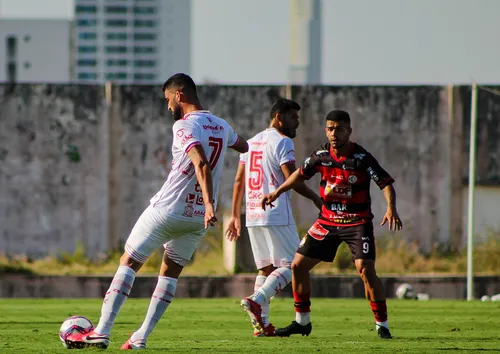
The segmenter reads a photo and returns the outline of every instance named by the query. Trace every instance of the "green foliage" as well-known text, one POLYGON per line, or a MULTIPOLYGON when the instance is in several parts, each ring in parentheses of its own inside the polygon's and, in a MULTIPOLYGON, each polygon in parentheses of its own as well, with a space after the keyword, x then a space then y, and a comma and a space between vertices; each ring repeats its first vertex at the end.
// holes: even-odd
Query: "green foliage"
MULTIPOLYGON (((422 254, 417 244, 406 242, 402 237, 392 234, 388 234, 376 238, 377 258, 376 265, 378 273, 387 275, 394 274, 465 274, 467 265, 466 258, 467 253, 465 249, 455 252, 442 245, 436 244, 429 254, 422 254)), ((116 270, 120 258, 123 252, 123 246, 107 254, 89 257, 83 244, 79 243, 73 253, 61 253, 56 256, 35 260, 20 256, 12 257, 0 256, 0 273, 20 273, 82 275, 96 274, 113 274, 116 270)), ((231 273, 224 269, 222 255, 222 232, 220 228, 211 231, 200 244, 191 263, 184 270, 183 275, 226 275, 231 273)), ((500 273, 500 234, 492 232, 474 246, 474 273, 482 275, 495 275, 500 273)), ((314 274, 356 274, 349 248, 345 243, 339 247, 334 263, 321 263, 312 270, 314 274)), ((157 274, 162 257, 163 251, 160 249, 152 255, 142 268, 141 274, 157 274)))

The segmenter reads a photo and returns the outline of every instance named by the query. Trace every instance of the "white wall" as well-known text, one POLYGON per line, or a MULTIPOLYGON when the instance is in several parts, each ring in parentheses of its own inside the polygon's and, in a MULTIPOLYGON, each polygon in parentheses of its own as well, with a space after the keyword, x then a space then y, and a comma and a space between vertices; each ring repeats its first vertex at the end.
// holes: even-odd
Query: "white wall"
MULTIPOLYGON (((482 237, 487 237, 489 232, 496 232, 500 231, 500 214, 499 210, 500 202, 500 187, 475 186, 475 198, 474 227, 476 240, 480 241, 482 237)), ((464 186, 463 193, 463 197, 464 203, 463 207, 464 222, 463 226, 464 232, 464 240, 467 236, 467 223, 468 195, 468 188, 464 186)))
POLYGON ((53 83, 62 82, 69 82, 70 78, 70 20, 64 20, 5 19, 0 19, 0 81, 6 81, 6 62, 7 58, 6 43, 6 37, 13 35, 17 37, 17 82, 49 82, 53 83), (29 63, 30 67, 25 67, 25 63, 29 63))

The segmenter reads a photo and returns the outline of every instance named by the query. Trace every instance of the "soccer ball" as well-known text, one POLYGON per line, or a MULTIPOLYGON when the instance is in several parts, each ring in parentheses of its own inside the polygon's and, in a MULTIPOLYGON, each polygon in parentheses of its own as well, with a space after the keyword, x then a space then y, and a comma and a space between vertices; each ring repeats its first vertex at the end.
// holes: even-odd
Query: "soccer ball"
POLYGON ((66 319, 61 325, 59 333, 59 337, 63 344, 66 348, 70 348, 66 341, 69 336, 73 334, 85 334, 91 332, 94 328, 94 327, 91 321, 85 317, 81 316, 73 316, 66 319))
POLYGON ((399 286, 396 290, 396 297, 401 300, 404 299, 414 299, 416 295, 412 285, 408 284, 409 283, 404 283, 399 286))

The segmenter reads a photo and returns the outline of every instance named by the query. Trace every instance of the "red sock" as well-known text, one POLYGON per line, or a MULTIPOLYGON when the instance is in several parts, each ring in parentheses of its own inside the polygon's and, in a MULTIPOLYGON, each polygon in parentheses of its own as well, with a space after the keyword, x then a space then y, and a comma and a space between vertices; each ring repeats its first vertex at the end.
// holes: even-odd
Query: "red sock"
POLYGON ((310 312, 310 304, 311 306, 310 297, 310 293, 305 294, 301 294, 293 291, 294 301, 295 312, 305 313, 310 312))
POLYGON ((387 320, 387 311, 386 300, 382 300, 384 301, 371 301, 370 303, 376 322, 386 322, 387 320))

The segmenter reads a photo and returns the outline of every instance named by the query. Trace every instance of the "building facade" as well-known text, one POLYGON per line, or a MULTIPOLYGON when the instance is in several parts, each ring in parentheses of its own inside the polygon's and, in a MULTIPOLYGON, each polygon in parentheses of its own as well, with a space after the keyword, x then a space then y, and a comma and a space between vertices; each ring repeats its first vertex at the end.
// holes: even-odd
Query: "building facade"
POLYGON ((71 77, 71 21, 58 19, 0 19, 0 41, 2 49, 0 53, 0 82, 12 82, 37 83, 41 82, 58 83, 69 82, 71 77))
POLYGON ((75 81, 92 83, 110 81, 122 83, 156 83, 164 81, 172 73, 190 70, 191 34, 190 15, 190 0, 75 0, 75 6, 74 57, 75 81))

